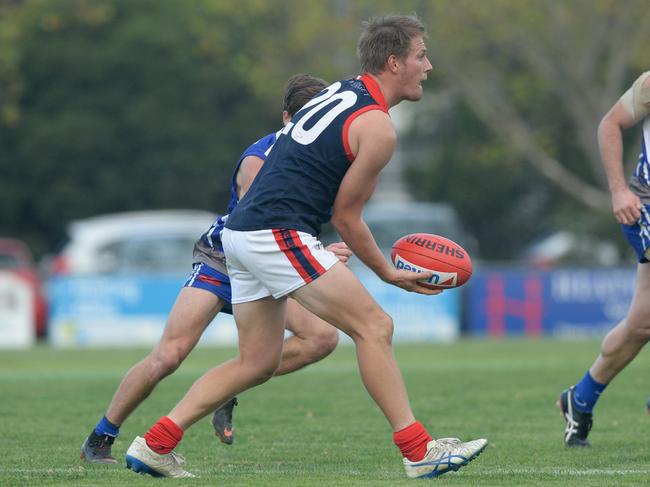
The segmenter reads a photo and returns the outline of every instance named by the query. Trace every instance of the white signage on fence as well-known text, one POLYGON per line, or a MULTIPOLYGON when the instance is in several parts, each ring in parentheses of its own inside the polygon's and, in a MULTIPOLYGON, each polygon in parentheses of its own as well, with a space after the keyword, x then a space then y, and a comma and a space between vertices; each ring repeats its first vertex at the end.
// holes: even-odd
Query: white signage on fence
POLYGON ((30 286, 25 280, 14 274, 7 272, 0 272, 0 348, 25 348, 34 344, 35 338, 35 321, 33 292, 30 286))

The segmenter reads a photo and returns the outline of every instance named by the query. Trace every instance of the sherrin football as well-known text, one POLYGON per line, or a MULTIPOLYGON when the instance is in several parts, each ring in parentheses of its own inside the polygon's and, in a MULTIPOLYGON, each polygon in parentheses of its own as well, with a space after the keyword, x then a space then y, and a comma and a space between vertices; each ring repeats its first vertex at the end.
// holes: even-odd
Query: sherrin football
POLYGON ((417 272, 432 271, 434 275, 430 278, 417 283, 421 286, 432 289, 445 289, 459 287, 468 281, 472 274, 472 263, 469 254, 458 244, 446 238, 433 234, 417 233, 404 236, 396 241, 392 248, 391 257, 393 263, 397 269, 403 269, 417 272))

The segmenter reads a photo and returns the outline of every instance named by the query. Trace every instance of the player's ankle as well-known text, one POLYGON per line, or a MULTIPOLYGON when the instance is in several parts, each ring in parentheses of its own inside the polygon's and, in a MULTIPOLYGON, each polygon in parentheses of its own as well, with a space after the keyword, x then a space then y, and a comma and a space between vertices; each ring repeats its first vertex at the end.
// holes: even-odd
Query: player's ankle
POLYGON ((161 454, 168 454, 173 450, 182 439, 184 432, 179 426, 166 416, 159 419, 147 432, 144 436, 145 441, 148 447, 155 452, 161 454))
POLYGON ((395 444, 400 450, 404 457, 411 461, 420 461, 425 457, 427 450, 427 444, 432 440, 424 427, 419 421, 416 421, 405 428, 394 433, 393 438, 395 444))

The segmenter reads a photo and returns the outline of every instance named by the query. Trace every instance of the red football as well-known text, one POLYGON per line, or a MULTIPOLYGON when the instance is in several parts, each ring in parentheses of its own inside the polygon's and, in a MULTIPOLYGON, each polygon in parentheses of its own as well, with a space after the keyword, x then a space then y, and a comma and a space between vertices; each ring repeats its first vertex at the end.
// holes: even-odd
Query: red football
POLYGON ((446 238, 433 234, 418 233, 405 236, 396 241, 392 248, 391 258, 396 268, 420 272, 427 270, 434 273, 432 277, 419 283, 421 286, 433 289, 441 289, 454 288, 462 285, 468 281, 472 274, 472 263, 469 254, 458 244, 446 238))

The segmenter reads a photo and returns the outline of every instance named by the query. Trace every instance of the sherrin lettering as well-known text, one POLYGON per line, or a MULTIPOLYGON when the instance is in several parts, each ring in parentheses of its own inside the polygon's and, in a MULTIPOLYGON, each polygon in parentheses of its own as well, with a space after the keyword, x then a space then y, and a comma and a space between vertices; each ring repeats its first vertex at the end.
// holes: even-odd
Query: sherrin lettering
POLYGON ((456 245, 456 247, 451 246, 438 242, 433 241, 430 239, 417 236, 418 234, 405 236, 407 243, 411 243, 419 247, 421 247, 440 253, 461 259, 465 259, 465 254, 463 250, 456 245))

